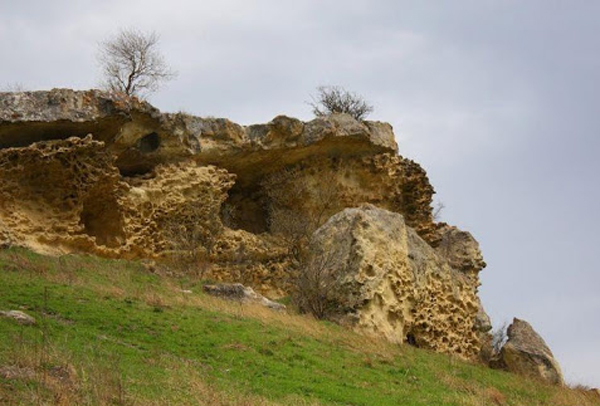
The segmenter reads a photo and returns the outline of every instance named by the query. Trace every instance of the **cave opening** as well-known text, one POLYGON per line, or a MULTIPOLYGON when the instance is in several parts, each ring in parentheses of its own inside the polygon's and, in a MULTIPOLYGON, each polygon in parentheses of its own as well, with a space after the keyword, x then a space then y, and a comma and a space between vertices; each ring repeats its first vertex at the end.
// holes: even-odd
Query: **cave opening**
POLYGON ((418 347, 416 339, 414 335, 415 334, 408 332, 410 333, 407 333, 405 342, 409 345, 416 347, 418 347))
POLYGON ((238 183, 229 190, 227 200, 222 204, 221 211, 221 219, 224 225, 233 229, 241 229, 256 234, 260 234, 268 231, 268 212, 263 194, 259 186, 255 185, 251 187, 241 187, 238 183))
POLYGON ((138 150, 142 153, 150 153, 156 151, 160 147, 161 141, 160 137, 155 131, 146 135, 138 140, 137 145, 138 150))

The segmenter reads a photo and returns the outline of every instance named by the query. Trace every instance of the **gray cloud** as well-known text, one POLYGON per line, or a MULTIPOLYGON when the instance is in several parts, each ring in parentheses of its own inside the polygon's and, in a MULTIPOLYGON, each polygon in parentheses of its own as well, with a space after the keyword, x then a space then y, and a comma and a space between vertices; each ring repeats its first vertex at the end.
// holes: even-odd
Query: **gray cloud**
POLYGON ((0 78, 7 83, 20 82, 30 88, 72 87, 85 88, 96 86, 95 45, 119 27, 132 26, 161 32, 164 54, 181 75, 152 99, 163 110, 185 110, 197 114, 225 116, 242 123, 264 122, 281 113, 309 119, 311 110, 305 103, 314 87, 321 84, 339 84, 363 94, 378 107, 372 118, 391 122, 395 127, 401 154, 416 159, 427 169, 441 201, 445 202, 444 220, 470 230, 480 240, 489 267, 484 271, 481 292, 485 306, 497 324, 516 316, 528 319, 549 342, 570 379, 599 387, 600 335, 597 258, 600 193, 597 188, 600 116, 597 112, 600 89, 600 29, 597 23, 600 4, 582 0, 568 2, 499 0, 439 2, 377 1, 278 1, 272 0, 203 2, 178 0, 166 1, 0 1, 0 78))

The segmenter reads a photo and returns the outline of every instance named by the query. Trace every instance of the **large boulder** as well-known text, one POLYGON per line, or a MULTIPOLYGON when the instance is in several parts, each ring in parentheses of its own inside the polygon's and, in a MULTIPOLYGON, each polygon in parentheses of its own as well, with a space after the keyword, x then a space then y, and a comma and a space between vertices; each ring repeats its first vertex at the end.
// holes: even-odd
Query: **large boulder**
POLYGON ((310 252, 304 276, 300 276, 300 284, 319 279, 308 288, 321 289, 317 294, 323 297, 323 316, 344 324, 349 324, 366 333, 384 337, 393 342, 399 343, 406 342, 438 351, 455 353, 467 358, 474 357, 481 349, 481 305, 476 295, 478 280, 475 275, 467 275, 451 267, 448 261, 429 245, 411 228, 406 225, 402 215, 381 209, 371 205, 364 205, 357 208, 347 209, 333 216, 314 233, 310 245, 310 252))
POLYGON ((551 384, 562 385, 564 381, 560 367, 546 343, 527 321, 514 318, 512 323, 508 328, 507 332, 508 340, 501 349, 497 357, 494 361, 494 365, 515 373, 540 379, 551 384))

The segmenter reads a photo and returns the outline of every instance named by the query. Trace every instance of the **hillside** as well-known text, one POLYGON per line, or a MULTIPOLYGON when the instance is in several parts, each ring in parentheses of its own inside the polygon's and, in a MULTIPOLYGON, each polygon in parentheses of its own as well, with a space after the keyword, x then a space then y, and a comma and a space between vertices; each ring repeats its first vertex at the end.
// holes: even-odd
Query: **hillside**
POLYGON ((383 339, 368 338, 327 322, 320 322, 308 317, 225 301, 202 294, 202 280, 190 276, 175 277, 157 268, 130 261, 75 255, 48 257, 20 248, 0 249, 0 310, 19 309, 37 318, 36 325, 23 326, 8 318, 0 318, 0 404, 13 405, 59 404, 63 405, 375 405, 524 405, 582 406, 600 404, 585 392, 546 384, 465 361, 452 355, 440 354, 410 346, 396 346, 383 339))

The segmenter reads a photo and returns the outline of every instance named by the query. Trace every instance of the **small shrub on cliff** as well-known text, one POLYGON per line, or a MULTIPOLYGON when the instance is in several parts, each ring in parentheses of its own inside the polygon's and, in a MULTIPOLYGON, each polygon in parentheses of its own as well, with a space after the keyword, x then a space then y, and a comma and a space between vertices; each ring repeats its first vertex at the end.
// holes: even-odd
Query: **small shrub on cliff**
POLYGON ((318 86, 316 96, 312 97, 313 101, 309 103, 313 109, 313 113, 318 117, 325 116, 335 113, 345 113, 350 115, 359 121, 364 119, 374 110, 373 106, 366 102, 363 97, 338 86, 318 86))
POLYGON ((439 201, 438 201, 433 209, 432 213, 432 217, 434 222, 439 222, 441 221, 442 213, 445 208, 445 204, 443 202, 439 201))

